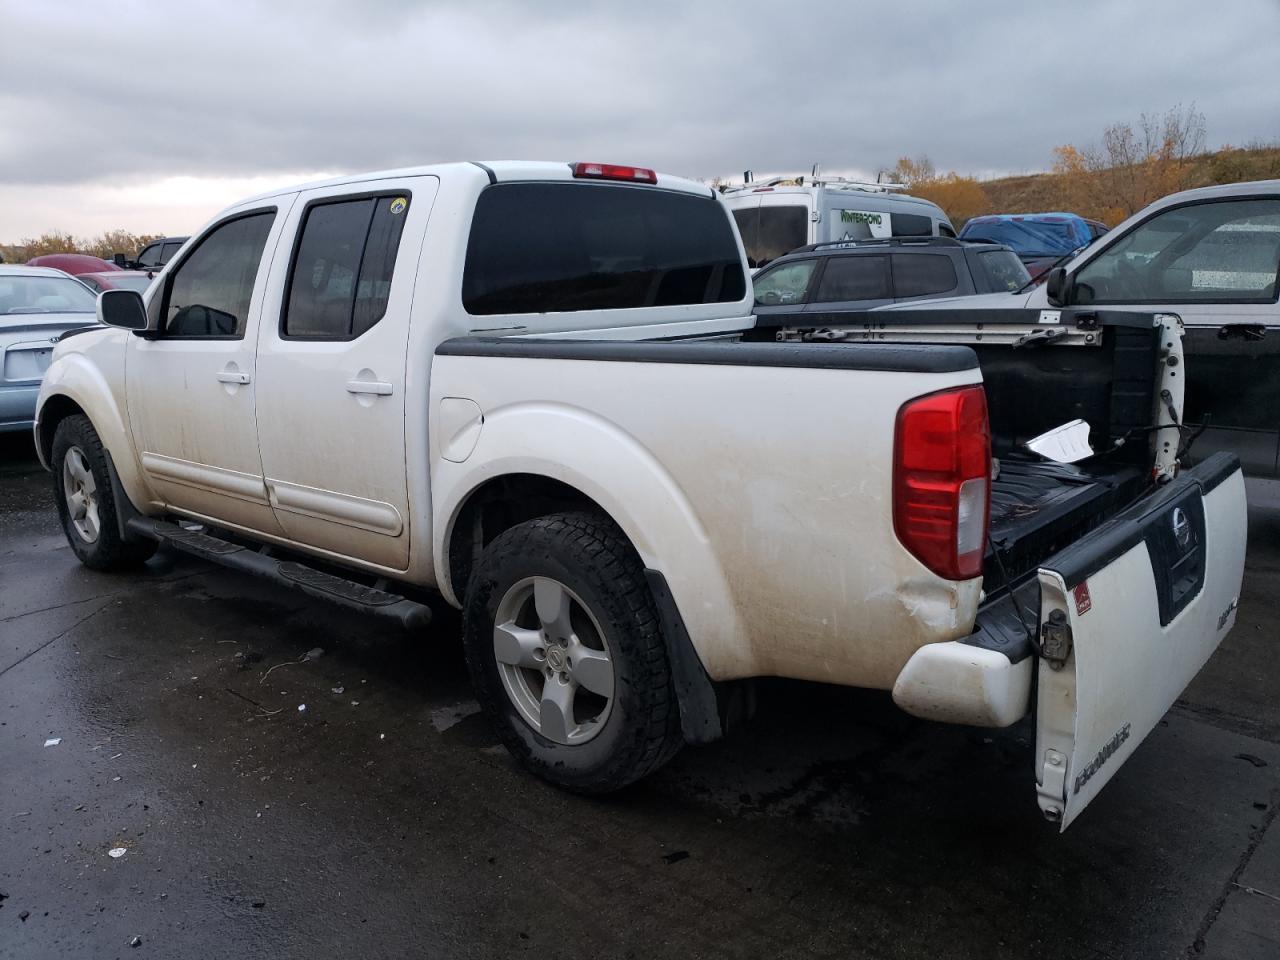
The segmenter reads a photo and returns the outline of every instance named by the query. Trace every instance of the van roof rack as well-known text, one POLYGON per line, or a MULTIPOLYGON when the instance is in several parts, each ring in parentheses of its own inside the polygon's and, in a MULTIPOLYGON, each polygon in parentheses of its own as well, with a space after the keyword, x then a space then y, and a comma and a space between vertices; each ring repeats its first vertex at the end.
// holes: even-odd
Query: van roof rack
POLYGON ((721 193, 737 193, 769 190, 778 186, 823 186, 841 189, 875 193, 903 193, 908 189, 906 185, 898 183, 882 183, 835 176, 827 176, 816 173, 807 177, 803 175, 778 175, 767 180, 759 181, 744 177, 744 182, 740 184, 723 184, 720 188, 721 193))

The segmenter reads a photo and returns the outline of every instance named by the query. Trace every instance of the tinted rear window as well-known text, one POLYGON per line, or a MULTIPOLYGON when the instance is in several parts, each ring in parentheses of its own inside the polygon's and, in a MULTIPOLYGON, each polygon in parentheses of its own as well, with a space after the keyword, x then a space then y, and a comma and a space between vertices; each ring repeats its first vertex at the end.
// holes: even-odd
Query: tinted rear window
POLYGON ((737 244, 723 207, 716 199, 635 186, 571 183, 519 183, 493 185, 480 194, 474 215, 463 278, 462 303, 469 314, 482 315, 617 309, 738 301, 746 295, 746 284, 737 244))
POLYGON ((734 214, 746 253, 749 266, 753 268, 761 267, 795 249, 808 243, 809 210, 805 205, 783 205, 734 209, 734 214))
POLYGON ((941 294, 950 291, 957 286, 957 277, 950 257, 936 254, 894 254, 892 258, 895 297, 902 298, 941 294))
POLYGON ((891 295, 889 288, 888 261, 886 257, 859 255, 831 257, 827 262, 815 298, 819 302, 889 299, 891 295))
POLYGON ((928 236, 933 234, 933 220, 928 216, 900 213, 895 212, 890 215, 891 228, 893 236, 928 236))

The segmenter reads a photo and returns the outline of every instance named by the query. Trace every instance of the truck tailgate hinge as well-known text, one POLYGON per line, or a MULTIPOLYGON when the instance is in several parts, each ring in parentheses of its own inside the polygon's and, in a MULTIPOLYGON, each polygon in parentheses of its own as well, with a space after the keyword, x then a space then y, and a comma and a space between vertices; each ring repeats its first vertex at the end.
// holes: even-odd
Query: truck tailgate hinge
POLYGON ((1053 609, 1041 627, 1040 646, 1040 656, 1049 663, 1051 669, 1057 670, 1062 668, 1072 651, 1072 631, 1065 614, 1061 609, 1053 609))

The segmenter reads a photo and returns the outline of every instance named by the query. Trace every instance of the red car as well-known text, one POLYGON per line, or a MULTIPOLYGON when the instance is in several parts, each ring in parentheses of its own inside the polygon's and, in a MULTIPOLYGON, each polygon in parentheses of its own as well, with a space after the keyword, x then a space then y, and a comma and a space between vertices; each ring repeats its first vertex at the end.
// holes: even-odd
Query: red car
POLYGON ((26 265, 53 268, 75 276, 90 273, 98 274, 118 271, 122 269, 115 264, 94 256, 71 253, 62 253, 37 256, 28 261, 26 265))
POLYGON ((145 271, 115 269, 117 270, 80 274, 75 277, 96 293, 109 289, 128 289, 135 290, 140 293, 145 291, 149 286, 154 275, 145 271))

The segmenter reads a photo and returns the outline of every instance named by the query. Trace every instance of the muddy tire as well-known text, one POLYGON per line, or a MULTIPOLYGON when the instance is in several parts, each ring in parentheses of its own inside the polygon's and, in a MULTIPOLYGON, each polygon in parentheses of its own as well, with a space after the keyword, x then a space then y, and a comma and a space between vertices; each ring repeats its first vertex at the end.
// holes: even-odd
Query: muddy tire
POLYGON ((110 474, 101 442, 89 419, 82 415, 72 415, 61 421, 56 430, 52 447, 51 463, 54 497, 65 535, 74 553, 85 566, 98 571, 122 570, 138 566, 154 554, 157 545, 150 541, 133 542, 124 540, 120 535, 110 474))
POLYGON ((658 614, 638 556, 621 532, 607 519, 586 512, 541 517, 506 530, 486 548, 471 579, 464 606, 466 659, 478 698, 509 751, 531 772, 561 787, 584 793, 603 793, 619 789, 659 769, 681 746, 679 715, 658 614))

